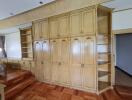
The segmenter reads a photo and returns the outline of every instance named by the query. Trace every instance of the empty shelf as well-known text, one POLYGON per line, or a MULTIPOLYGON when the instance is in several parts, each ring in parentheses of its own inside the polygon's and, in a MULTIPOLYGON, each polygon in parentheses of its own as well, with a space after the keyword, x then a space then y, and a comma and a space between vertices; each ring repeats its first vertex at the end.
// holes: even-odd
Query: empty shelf
POLYGON ((110 86, 110 82, 106 82, 100 81, 98 83, 98 87, 99 91, 100 91, 110 86))

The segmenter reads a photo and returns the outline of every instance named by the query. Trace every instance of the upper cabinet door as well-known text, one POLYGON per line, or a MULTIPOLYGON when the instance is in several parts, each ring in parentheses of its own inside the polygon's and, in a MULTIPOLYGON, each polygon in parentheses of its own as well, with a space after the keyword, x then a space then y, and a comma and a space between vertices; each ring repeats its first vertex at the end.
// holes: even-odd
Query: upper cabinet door
POLYGON ((68 37, 69 35, 69 16, 68 15, 64 15, 59 17, 58 16, 59 29, 58 27, 59 32, 59 36, 62 37, 68 37))
POLYGON ((82 34, 82 30, 80 29, 82 29, 81 20, 81 13, 79 12, 75 12, 77 13, 71 13, 70 16, 70 32, 71 36, 80 36, 78 35, 82 34))
POLYGON ((35 22, 34 25, 34 40, 39 40, 40 39, 41 29, 41 23, 39 22, 35 22))
POLYGON ((41 38, 46 39, 50 38, 49 37, 49 34, 48 27, 49 29, 48 24, 48 20, 43 20, 41 23, 42 29, 41 38))
POLYGON ((57 63, 57 65, 60 60, 60 46, 59 39, 52 39, 51 41, 50 39, 50 43, 51 53, 51 62, 53 63, 57 63))
POLYGON ((57 38, 59 34, 58 33, 58 19, 56 18, 53 18, 49 19, 49 28, 50 34, 50 38, 57 38))
POLYGON ((82 52, 83 56, 82 54, 83 58, 83 64, 95 64, 95 41, 94 37, 90 36, 86 36, 88 37, 83 37, 83 38, 82 42, 83 40, 82 44, 83 50, 82 48, 82 52))
POLYGON ((42 50, 43 60, 47 62, 51 61, 50 60, 50 51, 49 40, 45 40, 43 41, 42 50))
POLYGON ((87 11, 83 11, 82 14, 82 25, 83 29, 81 30, 83 30, 83 34, 95 34, 94 29, 95 31, 95 11, 93 10, 85 10, 87 11))

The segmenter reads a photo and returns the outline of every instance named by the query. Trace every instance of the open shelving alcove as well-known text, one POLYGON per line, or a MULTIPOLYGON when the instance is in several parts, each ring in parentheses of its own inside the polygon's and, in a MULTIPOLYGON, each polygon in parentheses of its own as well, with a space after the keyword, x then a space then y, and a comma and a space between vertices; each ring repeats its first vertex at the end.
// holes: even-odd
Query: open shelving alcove
POLYGON ((111 10, 99 8, 98 10, 97 17, 97 23, 98 21, 97 26, 98 26, 97 39, 96 45, 97 49, 97 58, 98 80, 98 91, 102 91, 102 90, 106 89, 112 85, 111 80, 112 60, 112 49, 111 36, 112 38, 111 31, 111 10))

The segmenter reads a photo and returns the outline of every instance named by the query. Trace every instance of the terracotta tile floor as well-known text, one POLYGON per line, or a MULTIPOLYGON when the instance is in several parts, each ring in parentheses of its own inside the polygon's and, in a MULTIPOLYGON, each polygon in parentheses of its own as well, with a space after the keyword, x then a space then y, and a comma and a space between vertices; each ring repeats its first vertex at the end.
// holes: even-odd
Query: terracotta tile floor
POLYGON ((45 83, 39 82, 37 82, 35 83, 29 87, 25 89, 22 93, 18 94, 17 96, 12 99, 13 100, 97 100, 97 96, 96 94, 88 93, 81 91, 76 90, 68 88, 60 87, 62 86, 50 85, 45 83))

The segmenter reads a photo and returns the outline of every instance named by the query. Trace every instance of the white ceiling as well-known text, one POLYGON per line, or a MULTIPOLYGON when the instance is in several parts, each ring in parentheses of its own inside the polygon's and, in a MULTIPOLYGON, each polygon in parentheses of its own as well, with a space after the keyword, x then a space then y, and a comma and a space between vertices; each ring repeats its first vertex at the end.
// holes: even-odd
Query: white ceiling
POLYGON ((113 0, 109 2, 107 2, 103 4, 101 4, 110 8, 115 8, 114 11, 117 11, 127 9, 132 8, 132 0, 113 0))
POLYGON ((56 1, 54 0, 0 0, 0 20, 13 16, 17 14, 20 14, 21 13, 32 9, 43 5, 49 3, 53 1, 56 1), (38 3, 40 2, 43 2, 43 4, 38 3), (10 14, 13 13, 13 15, 10 14))

